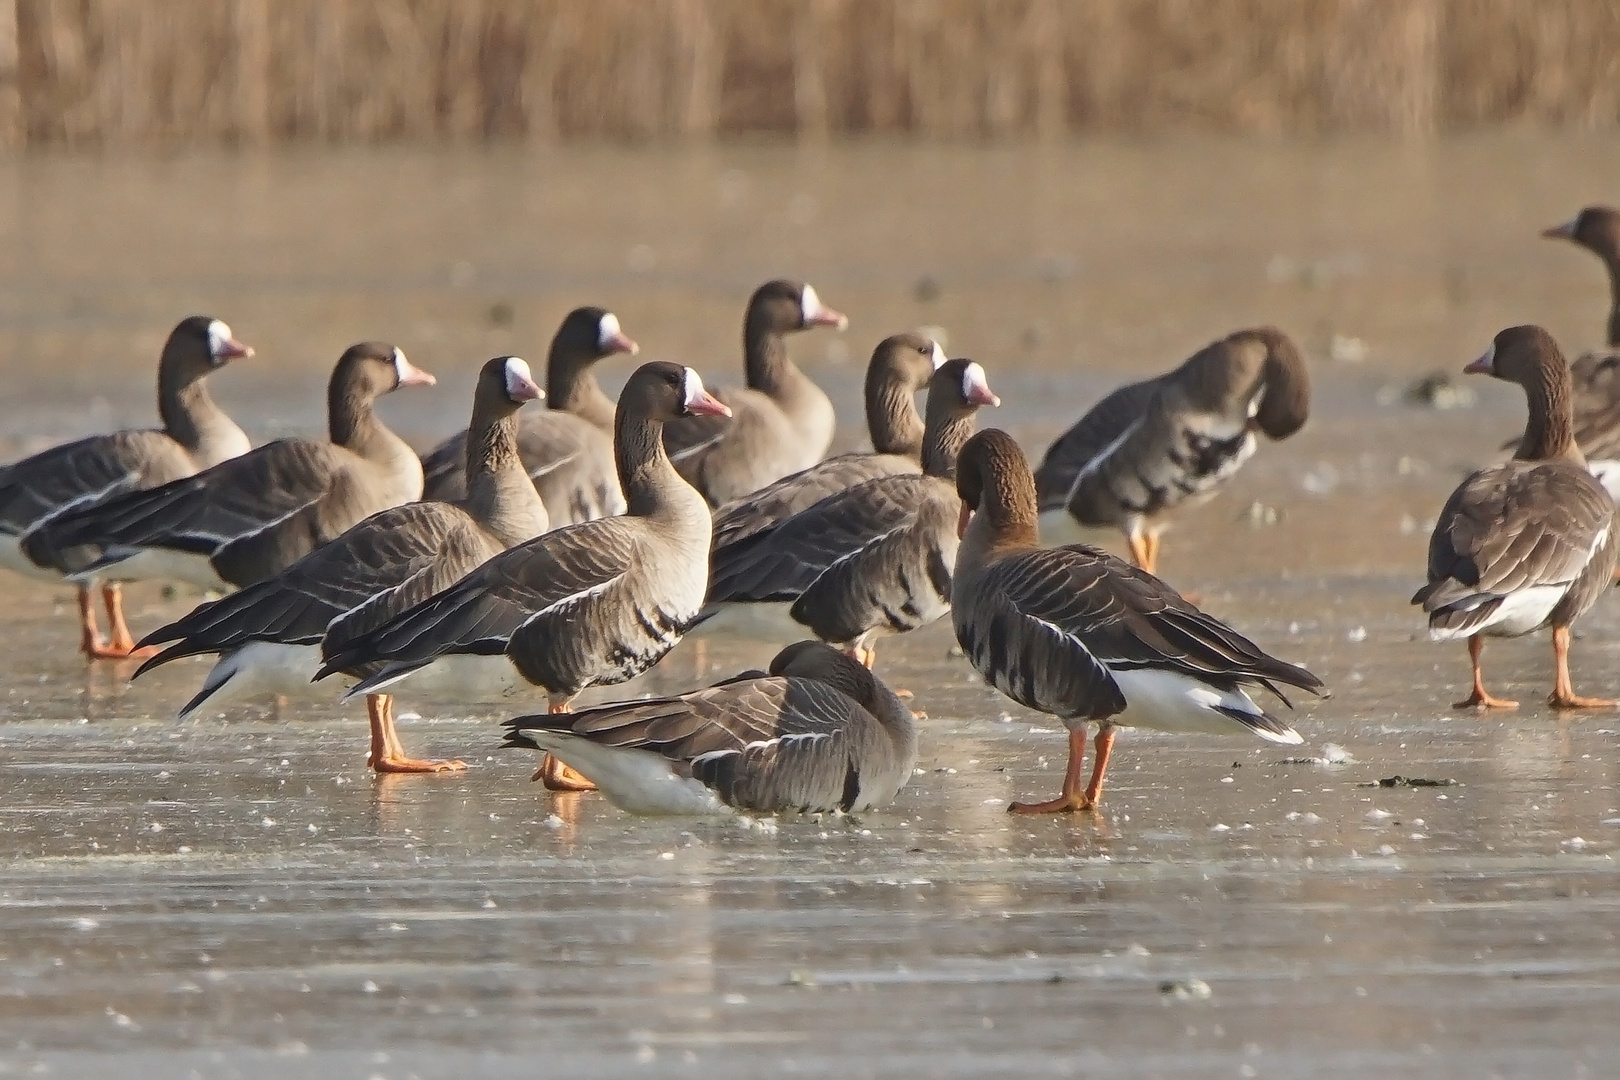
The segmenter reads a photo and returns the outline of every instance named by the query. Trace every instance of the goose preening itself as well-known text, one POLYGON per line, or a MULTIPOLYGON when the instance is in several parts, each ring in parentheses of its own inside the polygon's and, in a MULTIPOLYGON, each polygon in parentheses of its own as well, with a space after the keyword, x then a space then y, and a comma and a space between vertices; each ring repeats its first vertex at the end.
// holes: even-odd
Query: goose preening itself
MULTIPOLYGON (((546 692, 551 710, 562 713, 586 687, 621 683, 649 669, 675 645, 699 613, 705 592, 711 524, 708 505, 674 469, 662 445, 661 430, 667 421, 688 415, 725 414, 727 407, 706 392, 697 372, 673 363, 654 362, 640 366, 623 388, 615 421, 616 465, 628 509, 625 515, 599 519, 552 531, 493 557, 457 583, 328 650, 317 678, 378 664, 348 695, 379 693, 409 676, 415 690, 443 693, 458 701, 498 700, 530 687, 546 692)), ((580 787, 553 766, 545 778, 552 788, 580 787)))
MULTIPOLYGON (((84 553, 55 551, 43 542, 33 545, 33 556, 24 550, 24 536, 62 515, 87 510, 127 492, 154 488, 248 452, 248 437, 213 401, 205 385, 208 376, 233 360, 253 356, 253 349, 237 341, 226 323, 203 315, 183 319, 171 332, 163 348, 158 367, 158 410, 162 426, 94 436, 58 446, 0 468, 0 565, 45 580, 61 580, 65 566, 73 565, 84 553)), ((88 658, 123 658, 133 650, 134 642, 124 616, 119 582, 111 580, 101 586, 111 638, 101 636, 94 607, 94 575, 78 580, 81 649, 88 658)))
POLYGON ((825 393, 801 371, 788 355, 785 335, 818 326, 846 328, 848 318, 824 305, 809 284, 776 279, 759 287, 749 301, 744 322, 745 389, 719 388, 714 395, 731 409, 729 418, 710 415, 682 419, 665 427, 665 445, 678 471, 715 507, 731 501, 819 462, 831 444, 835 422, 834 410, 825 393))
POLYGON ((185 478, 147 490, 127 493, 53 518, 24 539, 25 550, 35 560, 54 556, 62 570, 82 576, 185 581, 207 589, 247 585, 271 576, 374 512, 420 498, 423 473, 418 455, 374 415, 374 400, 402 386, 432 386, 435 377, 414 367, 398 348, 375 341, 351 346, 339 360, 328 385, 329 440, 291 438, 275 441, 185 478))
POLYGON ((1309 416, 1309 383, 1305 365, 1294 343, 1277 328, 1240 330, 1200 350, 1178 368, 1155 378, 1123 386, 1102 399, 1050 447, 1035 475, 1040 501, 1042 531, 1050 538, 1079 540, 1081 527, 1117 527, 1125 534, 1134 563, 1151 573, 1156 569, 1161 534, 1175 510, 1208 501, 1256 450, 1256 432, 1278 441, 1296 433, 1309 416))
MULTIPOLYGON (((459 500, 410 503, 375 513, 273 576, 199 608, 146 638, 142 646, 173 642, 134 674, 188 655, 220 654, 199 693, 180 711, 182 720, 201 708, 260 694, 289 694, 305 688, 320 666, 322 650, 338 651, 358 635, 455 583, 492 556, 547 531, 547 513, 518 453, 519 406, 543 396, 523 359, 499 356, 483 365, 476 385, 468 438, 464 440, 464 496, 459 500)), ((377 693, 367 698, 371 729, 370 767, 377 772, 430 772, 464 767, 461 763, 410 759, 395 732, 391 696, 377 693)), ((372 672, 354 669, 356 679, 372 672)))
POLYGON ((1542 236, 1569 241, 1592 252, 1603 262, 1610 280, 1611 304, 1606 331, 1606 349, 1582 354, 1571 364, 1573 433, 1592 473, 1599 478, 1612 497, 1620 496, 1620 211, 1605 206, 1589 206, 1563 225, 1545 230, 1542 236))
MULTIPOLYGON (((581 307, 566 316, 551 342, 546 369, 546 409, 527 409, 518 415, 518 449, 525 467, 548 510, 554 527, 623 513, 624 505, 613 463, 614 404, 602 390, 594 372, 597 362, 616 354, 636 355, 640 347, 624 333, 616 315, 599 307, 581 307)), ((466 495, 465 465, 467 432, 462 430, 424 457, 424 499, 455 502, 466 495)))
POLYGON ((917 736, 912 713, 884 683, 858 662, 824 644, 807 640, 788 646, 773 659, 768 673, 748 672, 708 688, 672 697, 640 700, 596 707, 574 714, 524 716, 508 721, 505 746, 547 750, 594 783, 616 807, 639 814, 700 814, 864 811, 888 805, 910 778, 917 758, 917 736))
POLYGON ((1614 538, 1615 504, 1600 482, 1590 474, 1572 433, 1570 369, 1550 334, 1538 326, 1517 326, 1498 332, 1487 351, 1463 370, 1519 383, 1529 404, 1526 432, 1513 459, 1472 473, 1454 492, 1440 514, 1429 544, 1428 583, 1411 599, 1427 613, 1431 640, 1467 638, 1472 665, 1472 692, 1457 708, 1512 708, 1518 703, 1493 697, 1484 687, 1480 659, 1484 636, 1512 637, 1551 627, 1556 681, 1548 703, 1556 708, 1596 708, 1614 705, 1609 700, 1576 696, 1571 685, 1567 659, 1571 623, 1589 608, 1612 580, 1620 552, 1614 538))
POLYGON ((1289 705, 1279 686, 1291 686, 1321 695, 1324 684, 1306 669, 1272 657, 1224 623, 1200 611, 1158 578, 1097 548, 1081 545, 1041 548, 1036 485, 1021 449, 1007 433, 991 428, 970 439, 958 461, 957 482, 962 501, 963 532, 951 588, 952 617, 957 639, 970 662, 992 685, 1020 704, 1061 718, 1069 730, 1069 759, 1061 794, 1051 801, 1010 806, 1018 814, 1092 810, 1098 802, 1117 727, 1140 727, 1179 733, 1251 734, 1279 744, 1302 742, 1294 729, 1256 704, 1248 691, 1262 687, 1289 705), (1087 723, 1098 724, 1090 782, 1081 787, 1087 723))
POLYGON ((978 408, 999 403, 979 363, 954 358, 935 370, 928 384, 921 473, 883 476, 827 496, 801 512, 713 552, 704 632, 731 631, 802 637, 805 628, 823 640, 841 646, 870 667, 875 658, 874 640, 880 635, 907 632, 932 622, 950 610, 950 571, 958 543, 956 527, 960 506, 955 483, 957 454, 973 432, 978 408))
POLYGON ((864 398, 872 452, 850 452, 817 463, 717 509, 714 514, 714 547, 717 552, 804 510, 825 497, 879 477, 920 472, 925 423, 916 408, 915 395, 927 387, 931 375, 948 360, 940 346, 930 338, 913 333, 890 336, 874 349, 867 371, 864 398))

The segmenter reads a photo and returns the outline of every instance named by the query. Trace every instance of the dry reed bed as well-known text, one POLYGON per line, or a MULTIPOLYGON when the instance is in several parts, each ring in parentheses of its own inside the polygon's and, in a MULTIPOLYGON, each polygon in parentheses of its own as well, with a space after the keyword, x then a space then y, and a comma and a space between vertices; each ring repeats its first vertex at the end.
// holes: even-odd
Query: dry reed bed
POLYGON ((1169 127, 1251 132, 1370 130, 1416 135, 1476 125, 1521 122, 1607 127, 1620 120, 1620 3, 1615 0, 0 0, 0 146, 134 142, 527 138, 702 139, 757 131, 817 138, 836 133, 892 132, 924 137, 1055 137, 1075 131, 1135 131, 1169 127))

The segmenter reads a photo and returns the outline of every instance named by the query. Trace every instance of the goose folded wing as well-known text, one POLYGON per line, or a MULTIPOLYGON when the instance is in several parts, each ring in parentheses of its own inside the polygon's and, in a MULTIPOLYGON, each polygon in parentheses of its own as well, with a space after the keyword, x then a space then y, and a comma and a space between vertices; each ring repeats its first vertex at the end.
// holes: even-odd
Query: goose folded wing
POLYGON ((881 477, 823 499, 801 513, 712 554, 709 603, 784 601, 797 598, 832 564, 915 519, 918 502, 926 491, 920 476, 881 477))
POLYGON ((46 518, 86 508, 136 488, 168 478, 161 474, 161 466, 169 463, 163 445, 167 438, 158 432, 134 431, 83 439, 53 448, 0 469, 0 532, 17 536, 46 518))
POLYGON ((479 567, 491 554, 491 547, 464 513, 443 504, 416 504, 435 511, 433 527, 420 530, 413 538, 393 540, 394 554, 386 557, 373 569, 368 567, 367 595, 334 616, 324 630, 323 651, 334 654, 398 616, 450 588, 479 567))
POLYGON ((1620 456, 1620 352, 1586 353, 1571 365, 1574 432, 1576 442, 1589 460, 1610 460, 1620 456))
POLYGON ((1035 473, 1039 503, 1042 510, 1059 509, 1065 505, 1072 489, 1081 472, 1102 454, 1114 447, 1143 416, 1158 393, 1165 375, 1118 388, 1103 398, 1050 446, 1035 473))
POLYGON ((858 705, 841 692, 816 680, 788 679, 787 694, 778 709, 775 735, 731 748, 719 749, 692 758, 692 774, 730 805, 765 812, 850 810, 860 793, 860 775, 852 751, 852 727, 873 722, 858 705))
POLYGON ((513 633, 537 615, 606 587, 629 571, 636 550, 638 521, 611 517, 551 532, 493 557, 454 584, 348 643, 342 652, 323 651, 327 661, 320 676, 385 659, 401 665, 419 665, 449 653, 501 654, 513 633))
POLYGON ((658 753, 679 764, 703 754, 735 749, 777 736, 788 680, 755 672, 705 689, 677 696, 601 706, 569 714, 539 714, 508 721, 509 738, 524 730, 539 729, 570 733, 607 747, 643 749, 658 753))
POLYGON ((1605 491, 1582 470, 1574 467, 1510 462, 1478 472, 1457 489, 1442 511, 1430 542, 1428 584, 1413 599, 1431 612, 1474 596, 1500 597, 1527 588, 1573 584, 1613 528, 1614 504, 1605 491))
POLYGON ((807 509, 826 497, 881 477, 919 471, 916 465, 897 455, 857 453, 838 456, 783 478, 749 495, 718 508, 714 513, 713 546, 717 550, 742 541, 807 509))
POLYGON ((140 645, 178 642, 163 653, 150 659, 137 673, 184 656, 229 651, 256 640, 309 646, 320 642, 335 619, 414 578, 424 567, 448 555, 458 511, 442 504, 416 503, 383 511, 362 522, 332 542, 313 551, 277 575, 194 609, 191 613, 147 636, 140 645))
POLYGON ((1159 580, 1100 550, 1079 545, 1034 552, 1000 564, 999 588, 1018 612, 1051 628, 1047 638, 1062 640, 1071 655, 1084 652, 1091 661, 1113 670, 1157 669, 1191 677, 1218 687, 1254 682, 1275 691, 1278 683, 1318 693, 1323 684, 1305 669, 1274 658, 1227 625, 1195 608, 1159 580))
POLYGON ((297 439, 274 442, 195 475, 151 489, 127 493, 80 512, 64 515, 44 527, 54 545, 98 544, 110 548, 164 547, 191 553, 211 554, 227 543, 275 524, 315 502, 327 489, 335 472, 328 445, 297 439))
POLYGON ((467 432, 464 430, 450 437, 422 458, 424 477, 424 499, 439 501, 459 500, 465 497, 465 465, 467 432))
POLYGON ((954 490, 936 484, 920 503, 915 514, 901 525, 882 533, 830 564, 806 589, 792 607, 791 616, 827 642, 850 642, 871 629, 888 627, 900 632, 915 628, 943 610, 939 604, 951 595, 952 566, 958 545, 956 531, 961 504, 954 490))

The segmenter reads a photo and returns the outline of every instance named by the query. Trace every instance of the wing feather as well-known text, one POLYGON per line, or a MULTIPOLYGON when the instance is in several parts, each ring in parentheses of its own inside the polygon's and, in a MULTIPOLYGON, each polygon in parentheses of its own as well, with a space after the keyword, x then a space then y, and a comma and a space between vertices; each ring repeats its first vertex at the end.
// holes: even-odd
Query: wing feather
POLYGON ((1430 540, 1428 583, 1413 599, 1432 615, 1455 604, 1478 607, 1516 591, 1541 586, 1572 586, 1613 528, 1614 504, 1606 492, 1586 471, 1570 463, 1510 461, 1478 471, 1462 483, 1444 506, 1430 540))
POLYGON ((341 651, 322 650, 327 662, 320 676, 371 662, 389 661, 402 665, 419 665, 449 653, 493 654, 502 652, 511 636, 532 618, 578 597, 604 588, 629 571, 639 536, 635 520, 621 517, 601 519, 553 531, 495 556, 448 588, 401 612, 379 626, 347 641, 341 651))
POLYGON ((1162 375, 1117 388, 1099 401, 1049 447, 1035 475, 1040 508, 1044 510, 1063 508, 1081 472, 1124 435, 1146 412, 1169 375, 1162 375))
POLYGON ((712 554, 709 603, 792 600, 802 594, 828 567, 915 519, 919 502, 927 493, 926 478, 919 475, 894 475, 875 479, 825 498, 799 514, 712 554))
POLYGON ((113 550, 161 547, 209 556, 226 544, 285 520, 314 503, 330 486, 335 468, 328 444, 302 439, 276 441, 189 477, 146 490, 128 492, 81 511, 61 515, 36 531, 41 542, 57 549, 90 544, 113 550))
POLYGON ((272 577, 197 608, 184 617, 147 636, 141 644, 177 643, 142 666, 141 671, 183 656, 227 652, 254 641, 309 645, 320 642, 334 621, 364 629, 385 613, 411 605, 412 588, 428 589, 417 598, 422 599, 475 568, 490 551, 480 532, 463 510, 443 503, 415 503, 378 512, 272 577))

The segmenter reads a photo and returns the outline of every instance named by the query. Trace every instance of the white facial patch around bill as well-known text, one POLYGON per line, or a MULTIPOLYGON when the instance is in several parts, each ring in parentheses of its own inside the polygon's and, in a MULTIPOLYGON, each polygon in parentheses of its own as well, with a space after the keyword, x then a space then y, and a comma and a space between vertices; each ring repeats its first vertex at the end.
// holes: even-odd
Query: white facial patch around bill
POLYGON ((936 371, 940 368, 947 362, 947 357, 943 349, 937 341, 932 343, 932 367, 936 371))
POLYGON ((989 388, 986 374, 982 366, 977 361, 968 364, 964 370, 962 380, 962 394, 964 401, 995 405, 999 405, 999 400, 989 388))
MULTIPOLYGON (((507 394, 514 399, 529 400, 536 396, 533 392, 537 387, 532 377, 531 370, 526 361, 519 357, 511 356, 506 358, 504 375, 507 394)), ((539 396, 544 396, 542 392, 539 396)))
POLYGON ((801 299, 801 309, 803 321, 808 324, 825 311, 825 309, 813 287, 807 283, 803 288, 801 299))
POLYGON ((1494 374, 1494 363, 1496 344, 1493 340, 1485 351, 1475 363, 1481 367, 1486 371, 1494 374))
POLYGON ((704 396, 705 390, 701 377, 694 369, 687 367, 685 371, 685 384, 683 406, 689 409, 704 396))
POLYGON ((400 348, 396 347, 393 350, 393 360, 398 381, 402 383, 407 379, 412 370, 411 366, 400 348))
POLYGON ((622 334, 621 324, 613 313, 607 312, 602 315, 599 322, 598 339, 597 343, 599 351, 608 349, 622 334))
POLYGON ((218 359, 223 355, 227 347, 233 341, 233 333, 228 325, 216 319, 209 323, 207 333, 211 357, 218 359))

